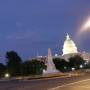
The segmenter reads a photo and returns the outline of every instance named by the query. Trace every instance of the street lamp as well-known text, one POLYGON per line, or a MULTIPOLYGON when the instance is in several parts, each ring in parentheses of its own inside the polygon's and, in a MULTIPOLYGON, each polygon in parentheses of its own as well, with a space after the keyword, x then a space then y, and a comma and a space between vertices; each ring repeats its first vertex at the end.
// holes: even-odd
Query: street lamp
POLYGON ((87 62, 83 63, 86 65, 87 65, 87 62))
POLYGON ((83 65, 80 65, 81 70, 83 67, 83 65))
POLYGON ((72 68, 72 71, 76 70, 74 69, 76 68, 72 68))
POLYGON ((67 69, 67 67, 64 67, 64 69, 67 69))
POLYGON ((10 78, 10 74, 9 73, 5 73, 4 77, 6 78, 10 78))
POLYGON ((72 68, 72 71, 76 70, 74 69, 76 68, 72 68))
POLYGON ((46 72, 44 68, 43 73, 45 73, 46 72))

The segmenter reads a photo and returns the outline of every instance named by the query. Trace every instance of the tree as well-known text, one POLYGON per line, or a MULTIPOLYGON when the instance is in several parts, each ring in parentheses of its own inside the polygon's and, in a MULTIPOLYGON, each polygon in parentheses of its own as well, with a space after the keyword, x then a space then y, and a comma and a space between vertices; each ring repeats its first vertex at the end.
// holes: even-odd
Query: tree
POLYGON ((85 69, 90 69, 90 59, 88 62, 86 59, 85 64, 85 69))
POLYGON ((4 76, 4 75, 6 68, 4 64, 0 63, 0 77, 4 76))
POLYGON ((22 73, 22 76, 26 76, 31 74, 31 65, 30 61, 26 61, 22 63, 22 71, 21 69, 22 73))
POLYGON ((6 53, 7 63, 7 72, 11 74, 11 76, 15 76, 20 75, 21 71, 21 63, 22 63, 21 59, 17 53, 17 52, 14 51, 10 51, 6 53))
POLYGON ((23 70, 22 75, 31 75, 42 74, 44 67, 45 69, 45 64, 43 62, 35 60, 30 60, 32 61, 25 61, 23 64, 23 68, 22 72, 23 70))
POLYGON ((85 62, 81 56, 77 55, 74 56, 69 58, 69 64, 70 68, 74 67, 75 69, 79 69, 80 67, 80 65, 84 65, 85 62))
POLYGON ((54 58, 53 60, 57 69, 63 72, 69 71, 68 70, 68 62, 63 59, 58 58, 54 58))

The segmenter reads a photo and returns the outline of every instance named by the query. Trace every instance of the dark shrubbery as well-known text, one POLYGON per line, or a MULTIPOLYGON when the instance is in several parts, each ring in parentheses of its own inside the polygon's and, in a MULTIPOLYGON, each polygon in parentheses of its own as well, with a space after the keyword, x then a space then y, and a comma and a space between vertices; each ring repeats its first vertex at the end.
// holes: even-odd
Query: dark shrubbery
POLYGON ((22 61, 18 54, 14 51, 9 51, 11 52, 7 52, 6 55, 7 60, 6 65, 7 69, 6 72, 7 72, 12 76, 17 76, 21 74, 21 67, 22 61))
POLYGON ((22 65, 22 75, 35 75, 42 74, 44 68, 45 69, 46 68, 45 64, 43 62, 35 60, 30 60, 32 61, 25 61, 22 65))
POLYGON ((60 71, 64 72, 68 71, 68 69, 69 65, 68 67, 69 63, 63 59, 57 58, 53 59, 53 60, 55 64, 57 70, 58 69, 60 71))
POLYGON ((84 60, 83 59, 81 56, 77 55, 74 56, 69 58, 68 61, 68 62, 63 59, 57 58, 53 59, 54 62, 57 69, 63 72, 67 72, 72 70, 72 68, 75 68, 75 70, 81 69, 81 68, 85 69, 86 68, 90 68, 90 61, 89 63, 85 65, 86 61, 84 60))
POLYGON ((4 64, 0 63, 0 77, 3 77, 6 69, 6 66, 4 64))
POLYGON ((6 67, 6 73, 8 73, 12 76, 18 76, 23 75, 21 76, 26 75, 33 75, 42 74, 43 70, 43 68, 44 70, 46 66, 45 65, 43 62, 35 60, 33 60, 22 62, 22 61, 18 54, 14 51, 9 51, 11 52, 7 52, 6 55, 7 60, 6 65, 7 69, 6 67))
MULTIPOLYGON (((18 54, 16 54, 18 53, 14 51, 10 51, 6 53, 6 57, 7 61, 6 60, 6 65, 2 65, 4 64, 0 63, 0 77, 4 76, 5 73, 9 73, 11 77, 12 75, 12 77, 15 76, 22 76, 33 75, 37 75, 42 74, 43 70, 47 69, 46 68, 46 66, 44 62, 39 61, 35 59, 34 60, 30 60, 23 62, 22 61, 22 60, 18 54)), ((60 58, 54 58, 53 60, 56 67, 56 69, 57 69, 62 72, 67 72, 72 70, 72 68, 76 68, 74 69, 77 70, 83 68, 83 69, 86 68, 84 69, 90 68, 90 62, 88 62, 85 60, 83 60, 83 58, 81 56, 77 55, 76 56, 70 57, 68 61, 65 60, 60 58), (81 66, 83 67, 80 67, 81 66)))
POLYGON ((80 65, 82 65, 84 67, 85 60, 83 60, 83 58, 81 56, 77 55, 76 56, 70 57, 69 60, 69 66, 70 68, 74 67, 76 70, 79 69, 80 69, 80 65))

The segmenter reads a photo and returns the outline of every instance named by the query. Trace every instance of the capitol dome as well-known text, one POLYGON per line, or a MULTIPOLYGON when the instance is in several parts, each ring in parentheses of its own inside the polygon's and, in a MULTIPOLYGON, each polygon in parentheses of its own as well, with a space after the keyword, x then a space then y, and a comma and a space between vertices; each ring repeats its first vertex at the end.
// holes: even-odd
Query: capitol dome
POLYGON ((78 53, 77 48, 74 42, 67 33, 66 40, 64 41, 63 50, 63 55, 68 54, 74 53, 78 53))

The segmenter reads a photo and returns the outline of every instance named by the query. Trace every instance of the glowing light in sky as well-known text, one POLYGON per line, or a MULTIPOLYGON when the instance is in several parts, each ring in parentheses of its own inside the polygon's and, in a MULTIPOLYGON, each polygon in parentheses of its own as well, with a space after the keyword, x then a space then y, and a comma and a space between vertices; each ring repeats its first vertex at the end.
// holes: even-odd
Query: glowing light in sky
POLYGON ((79 34, 82 34, 88 31, 90 31, 90 16, 85 22, 81 28, 80 29, 79 34))

